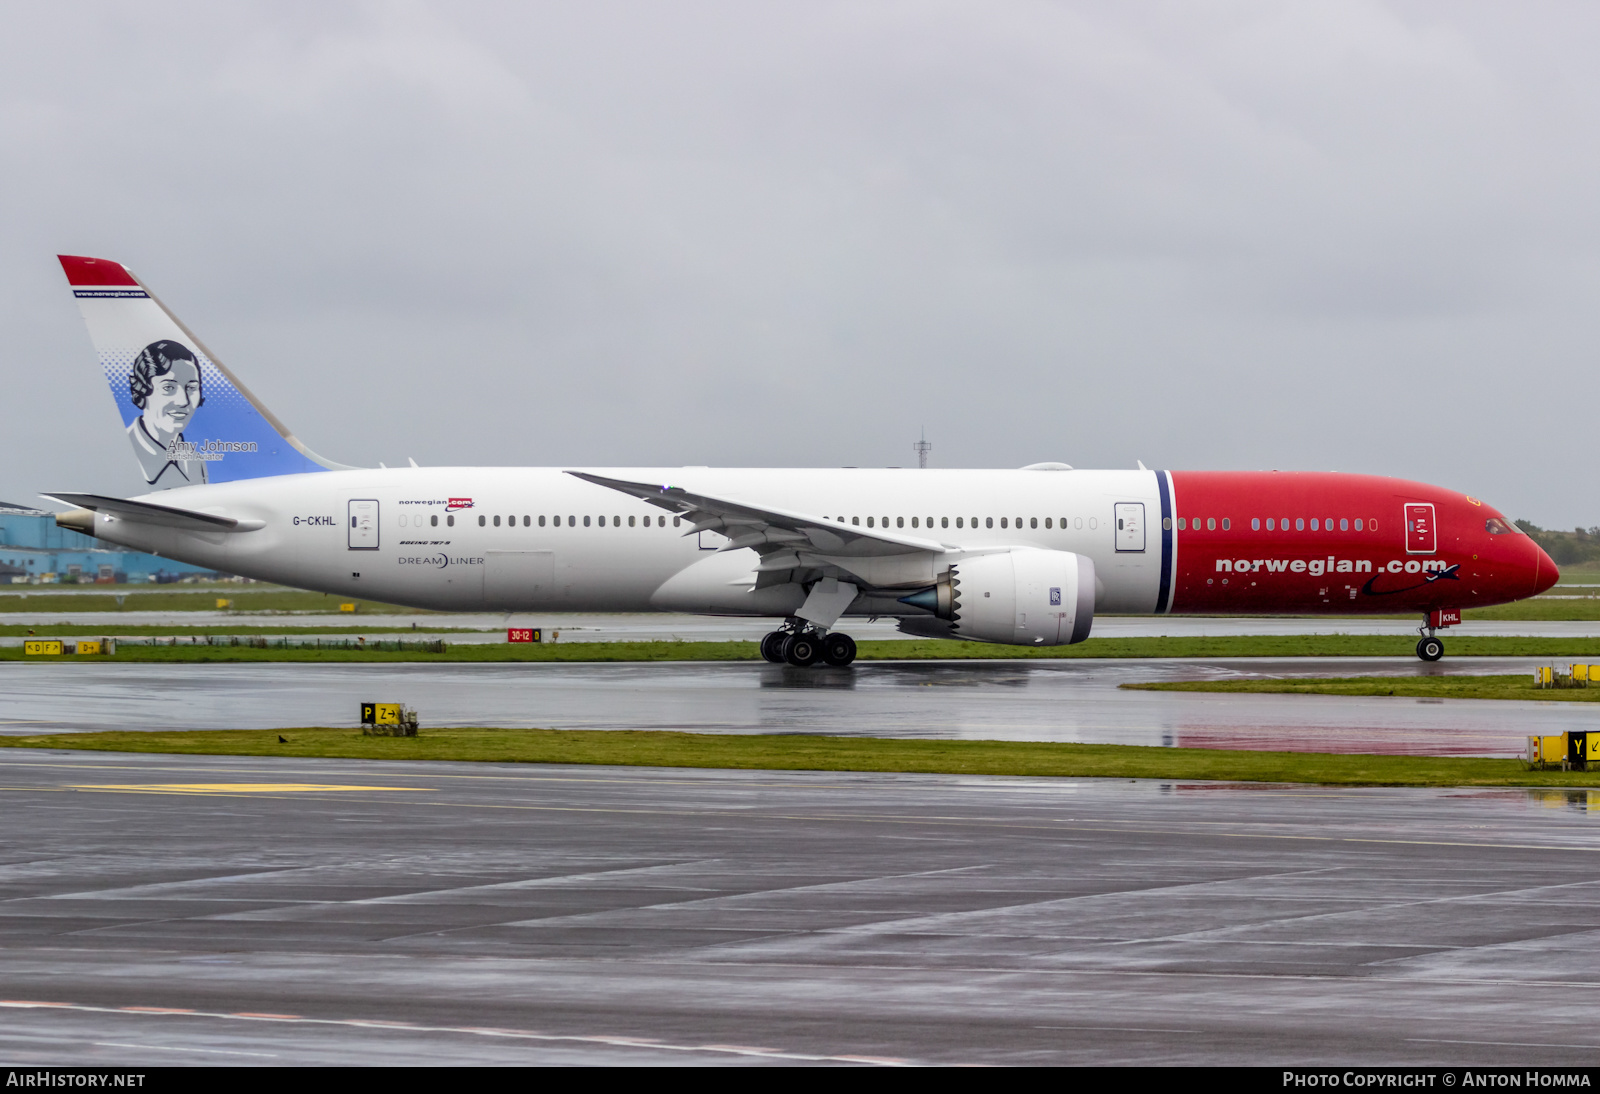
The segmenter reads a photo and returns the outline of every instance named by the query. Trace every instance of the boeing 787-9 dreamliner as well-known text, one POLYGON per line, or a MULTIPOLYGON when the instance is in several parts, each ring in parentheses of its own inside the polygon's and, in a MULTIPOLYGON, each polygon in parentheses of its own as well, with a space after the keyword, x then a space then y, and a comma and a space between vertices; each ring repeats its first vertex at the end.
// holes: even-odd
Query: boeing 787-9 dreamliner
POLYGON ((1077 469, 1051 462, 1014 470, 420 467, 364 469, 335 464, 306 448, 124 265, 101 259, 60 256, 149 490, 131 499, 65 491, 47 495, 75 507, 57 522, 116 544, 247 577, 427 609, 520 612, 675 612, 771 618, 775 627, 760 643, 764 658, 796 665, 851 663, 856 643, 836 627, 853 617, 891 617, 906 634, 1033 646, 1080 643, 1099 613, 1300 614, 1419 613, 1421 658, 1443 656, 1437 630, 1460 620, 1460 610, 1533 596, 1555 584, 1559 571, 1544 551, 1502 514, 1473 496, 1415 482, 1351 474, 1077 469))

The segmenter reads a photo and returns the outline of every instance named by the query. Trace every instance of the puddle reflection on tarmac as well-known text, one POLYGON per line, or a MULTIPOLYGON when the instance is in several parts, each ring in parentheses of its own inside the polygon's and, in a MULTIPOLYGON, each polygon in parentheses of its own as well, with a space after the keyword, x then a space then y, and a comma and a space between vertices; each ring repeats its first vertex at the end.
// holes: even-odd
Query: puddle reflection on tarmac
POLYGON ((0 732, 14 734, 114 729, 267 728, 356 725, 361 702, 400 701, 420 710, 424 725, 679 730, 719 733, 772 733, 1091 742, 1181 747, 1437 755, 1521 756, 1526 735, 1594 727, 1600 712, 1587 704, 1129 691, 1118 685, 1149 680, 1270 676, 1527 672, 1536 660, 1473 658, 1430 667, 1404 658, 1182 660, 1106 659, 1048 662, 868 662, 842 670, 736 663, 342 664, 0 664, 0 732))

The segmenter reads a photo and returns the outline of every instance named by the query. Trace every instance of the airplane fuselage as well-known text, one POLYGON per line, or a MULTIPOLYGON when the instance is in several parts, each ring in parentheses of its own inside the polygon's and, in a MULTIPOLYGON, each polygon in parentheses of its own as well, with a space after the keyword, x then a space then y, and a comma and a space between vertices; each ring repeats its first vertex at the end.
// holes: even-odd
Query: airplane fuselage
MULTIPOLYGON (((1093 559, 1095 613, 1406 613, 1482 606, 1531 596, 1553 584, 1558 572, 1547 556, 1498 512, 1465 494, 1404 480, 1328 473, 1010 470, 610 468, 605 475, 676 486, 939 543, 945 555, 923 551, 861 563, 863 593, 846 614, 915 617, 923 613, 897 596, 936 581, 945 561, 1015 548, 1070 552, 1093 559)), ((756 589, 756 552, 718 549, 729 542, 645 501, 578 479, 561 468, 398 468, 287 475, 167 490, 147 498, 161 504, 261 523, 254 531, 211 534, 98 516, 94 533, 101 538, 227 572, 322 591, 436 610, 673 612, 783 616, 794 611, 806 593, 793 585, 756 589)))

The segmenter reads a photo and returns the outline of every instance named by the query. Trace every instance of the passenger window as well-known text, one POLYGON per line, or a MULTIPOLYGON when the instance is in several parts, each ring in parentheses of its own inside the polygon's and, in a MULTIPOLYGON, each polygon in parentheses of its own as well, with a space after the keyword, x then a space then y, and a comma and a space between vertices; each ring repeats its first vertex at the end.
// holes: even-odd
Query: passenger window
POLYGON ((674 515, 673 520, 673 527, 679 527, 681 523, 681 518, 674 515))
POLYGON ((911 527, 915 529, 919 527, 918 518, 914 516, 911 519, 911 527))
POLYGON ((583 517, 583 527, 591 527, 591 518, 588 514, 583 517))
POLYGON ((1267 518, 1266 523, 1266 530, 1271 531, 1275 530, 1275 522, 1273 518, 1267 518))
POLYGON ((926 518, 926 527, 930 528, 930 529, 934 527, 934 520, 931 516, 926 518))
POLYGON ((889 518, 885 516, 881 520, 881 526, 885 528, 889 528, 889 518))
POLYGON ((634 527, 636 520, 636 516, 630 515, 628 519, 628 523, 629 527, 634 527))
POLYGON ((1206 524, 1207 530, 1215 530, 1216 526, 1216 518, 1207 518, 1206 524))
POLYGON ((1047 517, 1045 520, 1045 527, 1047 530, 1053 528, 1052 519, 1047 517))
POLYGON ((1355 530, 1359 532, 1363 530, 1363 520, 1360 518, 1356 518, 1354 524, 1355 530))
MULTIPOLYGON (((486 517, 480 514, 478 517, 478 523, 480 527, 485 526, 486 522, 486 517)), ((498 517, 496 522, 498 524, 498 517)))
POLYGON ((1008 527, 1008 523, 1007 518, 1001 517, 1001 527, 1004 528, 1008 527))
POLYGON ((1349 522, 1347 518, 1340 518, 1339 523, 1339 531, 1349 531, 1349 522))
POLYGON ((451 515, 447 515, 446 522, 447 526, 452 527, 455 525, 455 518, 453 514, 451 515))
POLYGON ((991 517, 989 518, 985 518, 985 527, 993 529, 993 518, 991 517))
POLYGON ((956 527, 959 529, 964 526, 964 518, 958 516, 956 519, 956 527))
POLYGON ((1038 527, 1038 518, 1030 518, 1030 528, 1035 529, 1038 527))
MULTIPOLYGON (((940 526, 943 528, 949 528, 949 518, 944 516, 941 520, 940 526)), ((959 526, 959 517, 958 519, 958 528, 959 526)))
POLYGON ((614 515, 613 518, 613 526, 617 527, 621 527, 621 517, 614 515))
POLYGON ((860 522, 860 518, 855 516, 851 517, 851 524, 854 526, 859 526, 860 522))
POLYGON ((606 519, 602 514, 598 518, 598 527, 606 527, 606 519))
POLYGON ((1177 523, 1178 530, 1186 530, 1186 518, 1179 517, 1177 523))
POLYGON ((434 527, 438 527, 438 518, 436 514, 430 517, 430 525, 434 527))
POLYGON ((1305 527, 1305 523, 1304 518, 1296 518, 1295 523, 1295 531, 1303 531, 1305 527))
POLYGON ((1252 518, 1251 525, 1252 531, 1259 531, 1261 526, 1260 518, 1252 518))
POLYGON ((1074 530, 1081 530, 1083 526, 1083 518, 1079 517, 1074 519, 1074 530))
POLYGON ((546 516, 540 515, 538 518, 538 527, 546 527, 546 516))
POLYGON ((896 517, 896 528, 903 528, 905 523, 903 517, 896 517))
POLYGON ((1319 530, 1318 522, 1317 518, 1311 518, 1310 525, 1310 530, 1315 531, 1319 530))
POLYGON ((874 517, 868 515, 867 520, 867 527, 871 528, 875 526, 874 523, 874 517))
POLYGON ((1231 528, 1231 522, 1230 518, 1222 518, 1222 529, 1226 531, 1231 528))

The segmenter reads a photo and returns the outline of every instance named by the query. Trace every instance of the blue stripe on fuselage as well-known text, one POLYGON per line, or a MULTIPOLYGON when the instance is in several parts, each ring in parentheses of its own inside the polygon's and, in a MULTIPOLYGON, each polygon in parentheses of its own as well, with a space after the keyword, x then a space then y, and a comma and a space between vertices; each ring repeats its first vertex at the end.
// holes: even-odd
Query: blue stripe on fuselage
POLYGON ((1162 549, 1156 613, 1169 613, 1172 588, 1173 538, 1172 500, 1169 485, 1169 473, 1163 470, 1156 472, 1159 491, 1161 516, 1161 537, 1162 549))

